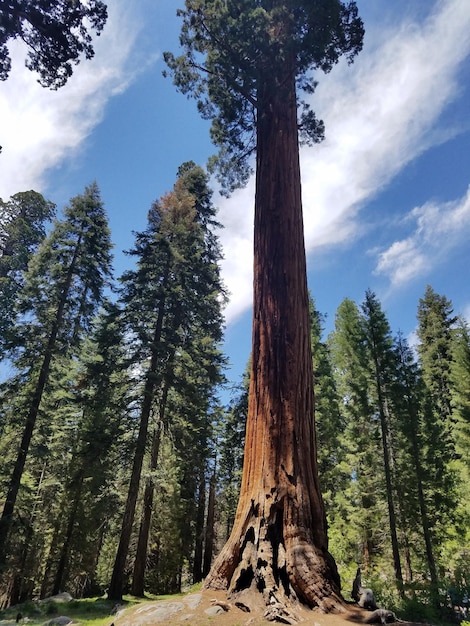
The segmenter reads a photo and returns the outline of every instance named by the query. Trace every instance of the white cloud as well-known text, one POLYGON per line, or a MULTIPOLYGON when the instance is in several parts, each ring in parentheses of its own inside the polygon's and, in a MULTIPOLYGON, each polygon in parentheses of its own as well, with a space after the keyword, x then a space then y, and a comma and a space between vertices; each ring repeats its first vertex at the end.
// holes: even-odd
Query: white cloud
POLYGON ((303 152, 304 202, 307 248, 325 244, 334 244, 352 235, 359 226, 354 222, 358 208, 387 184, 405 166, 431 145, 443 140, 442 133, 432 132, 438 117, 458 92, 457 74, 461 63, 470 53, 470 6, 466 0, 450 0, 439 4, 439 12, 432 16, 422 25, 404 23, 394 32, 377 32, 371 36, 380 39, 375 46, 366 47, 351 67, 343 66, 321 81, 315 99, 317 111, 325 118, 327 139, 320 147, 303 152))
POLYGON ((390 247, 379 254, 376 272, 388 276, 392 286, 397 287, 418 276, 428 273, 443 259, 448 255, 449 251, 468 239, 470 231, 470 186, 464 197, 456 201, 439 204, 429 202, 422 206, 414 208, 405 221, 415 223, 414 233, 402 240, 394 242, 390 247))
POLYGON ((420 253, 412 239, 409 239, 401 241, 395 242, 385 251, 380 254, 376 270, 377 273, 386 274, 390 276, 392 284, 397 285, 402 284, 422 274, 426 267, 426 256, 420 253))
MULTIPOLYGON (((438 129, 436 123, 445 108, 458 94, 458 70, 470 51, 470 3, 466 0, 448 0, 436 3, 437 11, 422 24, 403 23, 394 30, 369 32, 371 39, 352 66, 339 65, 327 77, 319 76, 319 86, 312 99, 313 108, 326 123, 326 139, 322 144, 301 150, 302 178, 306 247, 308 252, 319 246, 351 242, 362 227, 356 216, 360 208, 386 185, 411 161, 428 148, 445 140, 454 130, 438 129)), ((230 255, 235 251, 231 236, 242 250, 251 249, 254 194, 244 193, 222 202, 222 220, 227 226, 224 244, 230 255), (238 224, 225 222, 226 216, 238 213, 238 224)), ((224 277, 233 297, 227 312, 228 320, 251 305, 251 257, 241 256, 236 264, 230 257, 224 266, 224 277)), ((401 242, 382 256, 382 271, 391 271, 393 260, 403 259, 397 268, 396 278, 403 280, 420 272, 425 259, 414 255, 410 242, 401 242)))
POLYGON ((56 91, 45 89, 36 82, 36 76, 24 67, 26 52, 21 42, 15 42, 11 47, 13 69, 7 81, 0 84, 0 140, 3 150, 0 160, 0 197, 7 198, 12 194, 27 189, 42 189, 49 170, 66 158, 70 158, 101 120, 109 98, 127 88, 131 76, 135 76, 135 71, 130 72, 127 63, 138 33, 139 25, 138 20, 129 19, 129 11, 134 10, 121 0, 112 0, 108 4, 109 18, 102 35, 95 39, 95 57, 91 62, 84 60, 74 69, 73 75, 65 86, 56 91))
POLYGON ((238 190, 227 200, 218 201, 219 211, 218 218, 224 227, 219 234, 224 256, 222 263, 222 273, 230 298, 225 314, 227 321, 231 321, 246 310, 252 301, 253 229, 254 183, 253 177, 246 188, 238 190))
POLYGON ((462 315, 469 325, 470 325, 470 303, 463 308, 462 315))

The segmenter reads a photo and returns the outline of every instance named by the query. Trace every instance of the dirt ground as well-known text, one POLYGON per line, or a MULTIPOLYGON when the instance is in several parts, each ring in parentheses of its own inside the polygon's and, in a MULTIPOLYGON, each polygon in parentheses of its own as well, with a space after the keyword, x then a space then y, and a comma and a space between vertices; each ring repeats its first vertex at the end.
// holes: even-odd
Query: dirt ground
MULTIPOLYGON (((239 608, 232 602, 228 601, 224 592, 201 591, 184 596, 174 601, 161 601, 144 603, 130 609, 119 611, 113 622, 113 626, 148 626, 156 624, 164 624, 168 626, 179 626, 186 624, 193 626, 266 626, 281 623, 270 621, 263 617, 264 607, 251 607, 250 613, 239 608)), ((301 607, 296 610, 297 622, 303 626, 351 626, 362 623, 371 614, 354 605, 346 605, 344 613, 330 614, 324 614, 301 607)), ((403 626, 406 622, 399 622, 403 626)))

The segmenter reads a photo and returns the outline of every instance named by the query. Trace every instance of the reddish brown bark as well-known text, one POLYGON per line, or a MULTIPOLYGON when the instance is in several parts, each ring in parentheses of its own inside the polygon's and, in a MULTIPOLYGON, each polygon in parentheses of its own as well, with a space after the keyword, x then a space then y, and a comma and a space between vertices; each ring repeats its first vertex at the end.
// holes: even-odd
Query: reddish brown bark
POLYGON ((231 597, 245 591, 261 591, 265 603, 301 601, 325 611, 341 607, 340 586, 336 566, 327 549, 326 521, 317 472, 312 361, 301 196, 295 79, 293 65, 282 69, 281 76, 269 76, 258 90, 258 120, 254 244, 254 292, 251 378, 243 474, 240 497, 234 526, 230 538, 215 562, 205 583, 207 589, 228 589, 231 597))

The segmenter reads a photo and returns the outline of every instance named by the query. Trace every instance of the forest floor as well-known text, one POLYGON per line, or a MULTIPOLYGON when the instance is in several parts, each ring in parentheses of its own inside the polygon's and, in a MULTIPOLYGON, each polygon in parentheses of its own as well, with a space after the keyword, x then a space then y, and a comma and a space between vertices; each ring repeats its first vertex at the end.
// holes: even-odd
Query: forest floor
MULTIPOLYGON (((225 592, 199 591, 175 599, 151 602, 145 602, 126 609, 120 610, 110 626, 149 626, 157 624, 164 624, 168 626, 179 626, 186 624, 193 626, 265 626, 282 623, 278 621, 269 621, 264 617, 265 607, 253 607, 247 612, 239 608, 233 603, 227 600, 225 592)), ((294 623, 304 626, 353 626, 359 624, 364 624, 371 613, 360 608, 355 604, 347 604, 343 613, 325 614, 300 606, 294 611, 298 621, 294 623)), ((400 626, 412 625, 413 623, 400 620, 400 626)))
MULTIPOLYGON (((302 626, 351 626, 368 623, 371 613, 360 608, 354 604, 346 604, 344 613, 325 614, 300 606, 295 609, 296 621, 268 621, 264 615, 266 607, 256 604, 255 597, 250 604, 250 611, 242 610, 232 601, 227 601, 226 593, 202 590, 193 590, 192 592, 154 599, 139 600, 131 596, 122 603, 117 605, 105 598, 93 598, 67 601, 56 597, 37 603, 28 603, 0 611, 0 626, 98 626, 157 626, 161 624, 168 626, 265 626, 282 623, 293 623, 302 626)), ((400 626, 417 626, 418 623, 399 620, 400 626)))

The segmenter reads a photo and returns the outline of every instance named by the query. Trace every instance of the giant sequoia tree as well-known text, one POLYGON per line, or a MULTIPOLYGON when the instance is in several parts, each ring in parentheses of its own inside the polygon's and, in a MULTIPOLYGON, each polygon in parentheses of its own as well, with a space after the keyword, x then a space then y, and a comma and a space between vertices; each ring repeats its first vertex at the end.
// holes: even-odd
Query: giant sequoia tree
POLYGON ((339 605, 340 582, 333 559, 328 552, 326 525, 315 457, 314 399, 299 160, 299 129, 306 140, 320 141, 324 128, 305 104, 299 123, 297 87, 312 93, 315 86, 313 70, 329 71, 343 53, 351 61, 362 46, 363 28, 354 2, 343 3, 337 0, 186 0, 186 8, 178 13, 184 19, 180 39, 185 54, 177 58, 168 53, 165 57, 179 89, 196 97, 202 115, 212 119, 212 139, 221 149, 216 163, 221 180, 228 189, 245 181, 250 172, 248 156, 256 150, 256 185, 254 243, 254 307, 250 387, 243 477, 239 503, 232 534, 213 566, 205 582, 207 588, 229 589, 232 596, 249 590, 262 592, 263 600, 271 606, 288 604, 297 598, 311 606, 327 610, 339 605))

